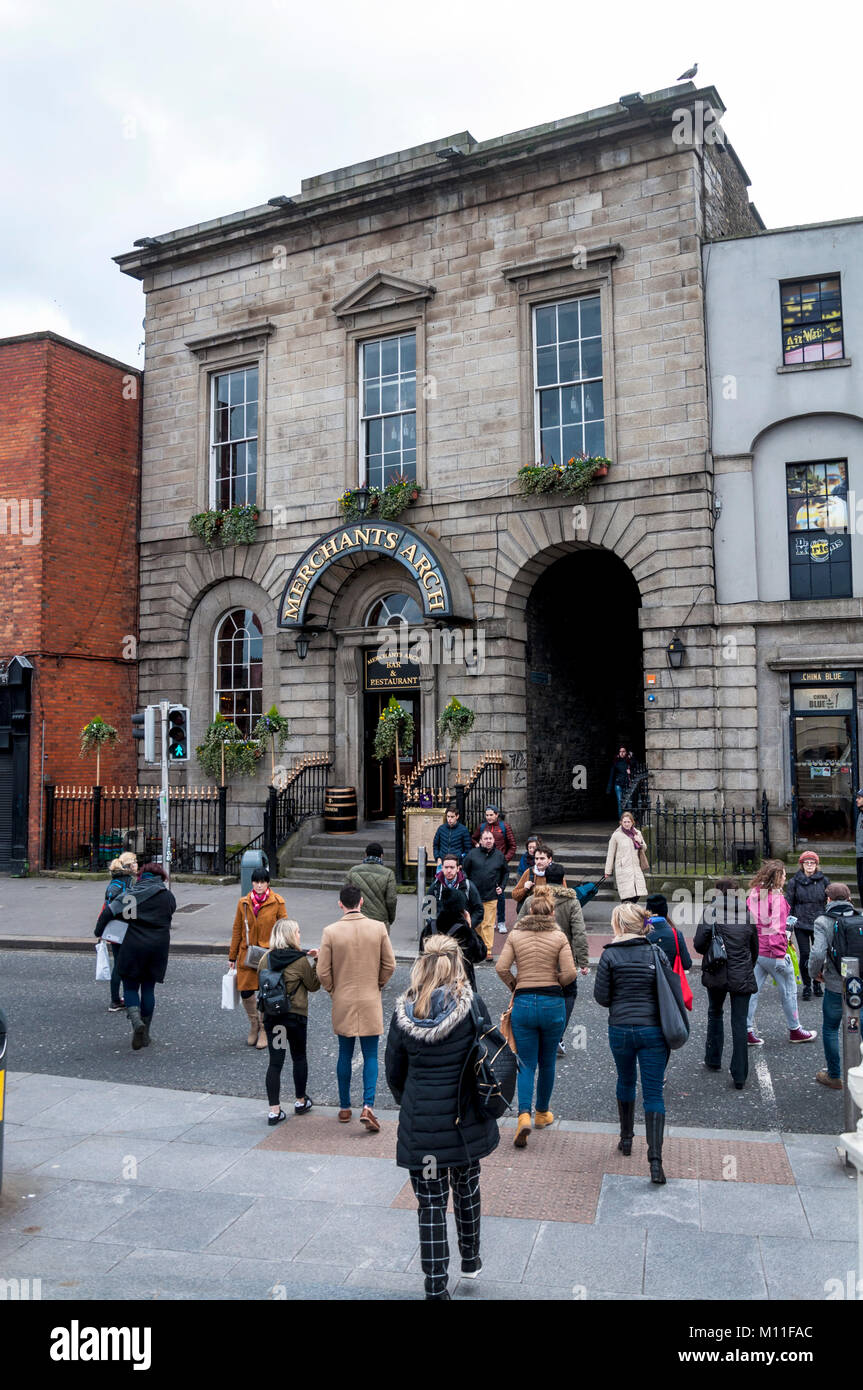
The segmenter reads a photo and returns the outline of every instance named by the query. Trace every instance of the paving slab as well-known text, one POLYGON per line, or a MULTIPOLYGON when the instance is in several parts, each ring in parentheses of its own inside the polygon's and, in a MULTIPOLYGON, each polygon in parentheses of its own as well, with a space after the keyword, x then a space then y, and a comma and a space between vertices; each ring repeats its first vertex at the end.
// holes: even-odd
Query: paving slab
MULTIPOLYGON (((270 1257, 290 1261, 322 1230, 338 1208, 335 1202, 306 1202, 302 1200, 277 1196, 254 1199, 239 1196, 235 1198, 211 1189, 200 1196, 200 1201, 238 1201, 246 1204, 233 1221, 199 1248, 207 1247, 208 1253, 248 1258, 258 1249, 262 1231, 266 1231, 267 1251, 270 1257)), ((339 1258, 334 1250, 332 1259, 320 1258, 322 1264, 354 1265, 349 1252, 345 1250, 339 1258)), ((307 1257, 314 1262, 314 1253, 307 1257)))
MULTIPOLYGON (((541 1222, 514 1218, 483 1216, 481 1220, 480 1247, 483 1264, 483 1277, 501 1282, 518 1283, 523 1280, 541 1226, 541 1222)), ((460 1258, 454 1217, 448 1212, 447 1227, 450 1255, 450 1284, 460 1275, 460 1258)), ((409 1267, 410 1271, 421 1271, 420 1253, 418 1246, 409 1267)), ((418 1223, 415 1211, 413 1217, 418 1242, 418 1223)))
POLYGON ((785 1136, 785 1148, 795 1181, 808 1187, 817 1186, 843 1190, 856 1179, 856 1170, 847 1168, 840 1160, 836 1151, 837 1140, 827 1136, 785 1136))
POLYGON ((62 1240, 45 1237, 33 1237, 24 1245, 8 1254, 4 1259, 4 1277, 41 1277, 54 1274, 68 1279, 81 1275, 87 1277, 107 1271, 132 1250, 128 1242, 124 1245, 97 1246, 91 1241, 62 1240))
MULTIPOLYGON (((570 1226, 553 1222, 542 1222, 523 1277, 524 1284, 542 1284, 571 1289, 571 1297, 589 1297, 591 1289, 600 1289, 626 1296, 642 1292, 642 1284, 646 1230, 642 1227, 614 1227, 570 1226)), ((680 1250, 680 1234, 674 1231, 675 1238, 680 1250)))
POLYGON ((683 1234, 664 1225, 648 1228, 643 1290, 650 1298, 674 1288, 686 1298, 716 1301, 729 1300, 766 1300, 768 1292, 756 1237, 688 1230, 683 1234))
POLYGON ((728 1181, 711 1181, 701 1180, 699 1184, 701 1205, 701 1226, 704 1231, 749 1235, 762 1230, 766 1231, 791 1229, 803 1232, 807 1229, 804 1211, 797 1192, 783 1184, 759 1184, 728 1181))
MULTIPOLYGON (((263 1197, 270 1193, 280 1196, 305 1194, 304 1189, 307 1182, 322 1170, 329 1161, 329 1156, 289 1151, 272 1151, 255 1147, 239 1155, 234 1149, 231 1164, 211 1184, 211 1190, 248 1194, 252 1197, 263 1197)), ((337 1200, 331 1191, 319 1199, 330 1202, 337 1200)))
POLYGON ((812 1236, 819 1240, 855 1239, 857 1216, 857 1184, 856 1173, 846 1181, 844 1188, 815 1186, 801 1183, 797 1190, 812 1236))
MULTIPOLYGON (((118 1223, 105 1229, 96 1239, 100 1242, 122 1241, 127 1248, 125 1254, 135 1247, 180 1251, 203 1250, 247 1210, 250 1201, 247 1197, 225 1193, 158 1191, 118 1223)), ((226 1253, 215 1249, 212 1253, 226 1253)))
POLYGON ((624 1225, 636 1227, 646 1227, 658 1224, 700 1228, 699 1181, 691 1179, 679 1179, 662 1186, 654 1185, 648 1176, 624 1176, 607 1174, 603 1177, 595 1220, 597 1225, 624 1225))
POLYGON ((305 1287, 324 1284, 336 1287, 343 1283, 352 1271, 349 1265, 322 1264, 318 1266, 310 1262, 298 1263, 287 1257, 282 1260, 262 1260, 241 1257, 237 1259, 225 1282, 258 1289, 255 1297, 273 1299, 277 1302, 305 1297, 305 1287))
POLYGON ((302 1197, 306 1200, 333 1200, 334 1194, 338 1194, 341 1204, 349 1206, 389 1206, 404 1186, 405 1170, 397 1168, 388 1158, 363 1158, 332 1156, 323 1167, 309 1178, 302 1188, 302 1197))
POLYGON ((137 1171, 138 1180, 151 1187, 164 1190, 202 1191, 236 1163, 237 1153, 235 1148, 220 1148, 203 1144, 178 1143, 164 1145, 152 1155, 139 1161, 137 1171))
POLYGON ((147 1140, 135 1135, 133 1142, 126 1138, 100 1134, 89 1138, 72 1138, 67 1149, 39 1165, 35 1170, 35 1175, 63 1179, 96 1180, 121 1183, 129 1181, 130 1159, 138 1163, 162 1147, 163 1141, 156 1139, 147 1140))
POLYGON ((418 1227, 415 1213, 382 1208, 339 1207, 300 1251, 297 1258, 303 1262, 350 1264, 352 1268, 368 1268, 382 1270, 406 1270, 418 1247, 418 1227))
MULTIPOLYGON (((848 1287, 853 1288, 860 1275, 857 1269, 858 1256, 856 1230, 852 1227, 849 1241, 827 1241, 797 1236, 759 1236, 759 1242, 770 1299, 824 1300, 832 1293, 834 1298, 848 1297, 848 1287)), ((857 1296, 863 1291, 861 1283, 857 1296)))
POLYGON ((114 1266, 114 1273, 120 1278, 128 1274, 138 1281, 152 1281, 154 1285, 179 1277, 203 1283, 221 1282, 227 1279, 236 1261, 233 1255, 221 1256, 199 1251, 191 1252, 140 1248, 134 1250, 114 1266))
POLYGON ((132 1183, 121 1185, 88 1181, 74 1181, 64 1183, 35 1201, 22 1203, 19 1210, 10 1217, 11 1228, 34 1235, 61 1239, 87 1241, 133 1210, 153 1194, 151 1189, 132 1183))
POLYGON ((48 1130, 38 1130, 29 1125, 10 1124, 7 1120, 4 1127, 3 1169, 6 1173, 31 1171, 69 1148, 71 1136, 48 1130))

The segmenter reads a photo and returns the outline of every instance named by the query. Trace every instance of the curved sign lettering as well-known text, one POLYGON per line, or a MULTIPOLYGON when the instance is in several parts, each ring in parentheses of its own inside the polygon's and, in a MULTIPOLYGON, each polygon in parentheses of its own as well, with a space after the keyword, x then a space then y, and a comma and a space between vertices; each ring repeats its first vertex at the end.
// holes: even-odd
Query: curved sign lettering
POLYGON ((453 615, 451 593, 443 567, 427 539, 398 524, 370 524, 366 522, 338 528, 319 539, 295 566, 285 587, 280 604, 279 628, 303 627, 310 593, 320 577, 333 563, 350 554, 372 552, 387 555, 404 566, 418 585, 425 617, 449 617, 453 615))

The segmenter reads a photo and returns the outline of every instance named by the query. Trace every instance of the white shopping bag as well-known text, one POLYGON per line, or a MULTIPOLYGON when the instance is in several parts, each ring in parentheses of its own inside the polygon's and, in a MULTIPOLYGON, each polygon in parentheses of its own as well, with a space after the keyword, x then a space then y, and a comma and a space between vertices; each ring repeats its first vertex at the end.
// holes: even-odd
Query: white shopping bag
POLYGON ((221 989, 221 1009, 233 1010, 237 1007, 238 991, 236 970, 231 969, 223 975, 221 989))
POLYGON ((104 941, 99 940, 96 947, 97 955, 95 980, 100 981, 110 982, 112 972, 112 968, 108 948, 104 941))

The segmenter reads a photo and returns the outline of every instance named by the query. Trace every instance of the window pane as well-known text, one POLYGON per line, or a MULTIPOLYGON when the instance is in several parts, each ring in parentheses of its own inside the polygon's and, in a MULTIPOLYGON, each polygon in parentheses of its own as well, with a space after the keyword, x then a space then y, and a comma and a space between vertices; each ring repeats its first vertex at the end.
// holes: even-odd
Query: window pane
POLYGON ((245 393, 247 402, 251 400, 257 401, 258 397, 258 367, 254 367, 246 369, 246 391, 245 393))
POLYGON ((537 353, 537 382, 539 386, 549 385, 557 381, 557 351, 555 346, 540 348, 537 353))
POLYGON ((220 407, 215 410, 214 415, 214 443, 219 443, 224 441, 228 438, 229 420, 229 411, 227 407, 220 407))
POLYGON ((558 336, 561 343, 572 340, 577 340, 579 336, 579 325, 578 306, 577 301, 558 305, 558 336))
POLYGON ((416 417, 414 413, 407 414, 402 417, 402 436, 403 444, 405 448, 415 449, 416 443, 416 417))
POLYGON ((414 377, 406 380, 402 380, 400 391, 400 408, 404 410, 413 410, 416 406, 416 381, 414 377))
POLYGON ((380 344, 381 364, 381 375, 396 375, 398 371, 398 339, 387 339, 380 344))
POLYGON ((401 444, 401 439, 400 418, 386 420, 384 423, 384 453, 391 453, 400 450, 401 444))
POLYGON ((562 429, 562 456, 561 461, 566 465, 571 459, 579 457, 583 450, 583 436, 581 426, 573 426, 562 429))
POLYGON ((600 300, 599 296, 580 300, 581 318, 581 331, 582 337, 598 336, 601 332, 601 323, 600 300))
POLYGON ((367 416, 380 414, 380 388, 376 385, 365 385, 365 391, 364 414, 367 416))
POLYGON ((367 426, 366 443, 366 448, 368 453, 375 454, 382 452, 382 433, 383 427, 381 419, 376 419, 368 422, 367 426))
POLYGON ((541 429, 559 425, 560 421, 560 396, 557 388, 540 392, 540 421, 541 429))
POLYGON ((603 388, 601 381, 591 383, 583 387, 584 399, 584 417, 586 421, 594 421, 603 419, 603 388))
POLYGON ((545 465, 560 462, 560 432, 555 429, 546 429, 541 432, 541 459, 537 462, 541 462, 545 465))
POLYGON ((381 389, 381 412, 385 414, 397 410, 399 403, 399 390, 398 381, 384 384, 381 389))
POLYGON ((840 359, 843 355, 843 341, 841 337, 836 338, 832 338, 824 344, 824 359, 840 359))
POLYGON ((597 338, 582 342, 582 379, 601 377, 602 372, 602 353, 601 340, 597 338))
POLYGON ((380 372, 380 344, 376 342, 364 345, 364 375, 365 379, 373 378, 379 376, 380 372))
POLYGON ((802 493, 805 493, 807 489, 806 478, 806 465, 793 465, 788 467, 787 472, 787 490, 790 495, 802 493))
POLYGON ((552 344, 555 340, 555 325, 556 317, 555 308, 551 307, 537 308, 535 316, 536 342, 538 346, 552 344))
POLYGON ((579 379, 579 347, 577 342, 562 344, 559 349, 560 377, 560 382, 571 382, 579 379))
POLYGON ((590 457, 604 456, 605 451, 604 436, 604 427, 602 423, 590 423, 585 425, 585 451, 590 457))
POLYGON ((236 406, 231 408, 230 413, 230 438, 235 440, 244 438, 245 434, 245 411, 243 406, 236 406))
POLYGON ((226 375, 221 375, 216 378, 216 399, 219 404, 227 404, 229 400, 229 377, 226 375))
POLYGON ((416 372, 416 340, 414 334, 407 334, 400 339, 401 372, 406 373, 416 372))
POLYGON ((798 287, 788 287, 782 291, 782 319, 783 325, 790 327, 800 323, 800 297, 798 287))
POLYGON ((244 402, 244 374, 240 372, 230 374, 230 405, 240 404, 244 402))
POLYGON ((371 487, 382 487, 383 456, 379 454, 369 455, 366 462, 367 474, 367 484, 371 487))
POLYGON ((247 436, 257 436, 257 412, 258 408, 256 402, 252 402, 251 404, 247 404, 245 412, 245 428, 247 436))
POLYGON ((561 393, 562 420, 565 425, 582 422, 582 388, 578 386, 565 388, 561 393))

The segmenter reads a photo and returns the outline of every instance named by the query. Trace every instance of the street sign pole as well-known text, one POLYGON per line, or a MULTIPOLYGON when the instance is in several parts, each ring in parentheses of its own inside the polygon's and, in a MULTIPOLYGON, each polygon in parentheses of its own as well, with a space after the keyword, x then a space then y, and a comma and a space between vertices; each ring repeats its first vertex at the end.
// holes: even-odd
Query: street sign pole
POLYGON ((168 717, 169 703, 163 700, 160 704, 161 720, 161 786, 159 802, 159 811, 162 833, 162 863, 168 875, 168 886, 170 886, 171 863, 170 859, 168 769, 168 717))

